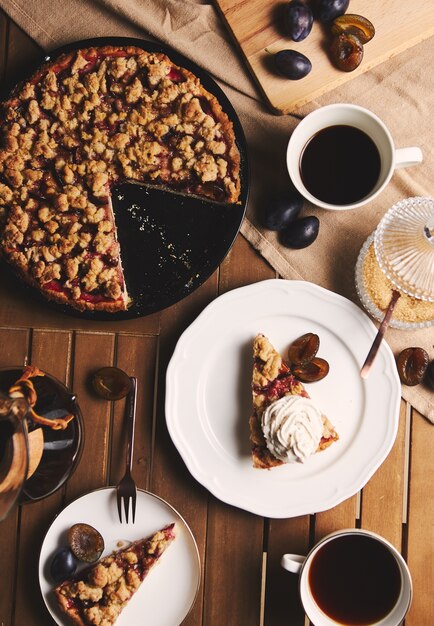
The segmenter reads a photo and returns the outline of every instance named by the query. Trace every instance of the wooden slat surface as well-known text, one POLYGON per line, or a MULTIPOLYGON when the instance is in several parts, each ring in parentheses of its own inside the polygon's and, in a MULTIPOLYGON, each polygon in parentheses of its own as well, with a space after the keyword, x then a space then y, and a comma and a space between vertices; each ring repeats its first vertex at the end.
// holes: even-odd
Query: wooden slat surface
MULTIPOLYGON (((274 271, 240 236, 218 270, 191 296, 156 315, 120 324, 93 323, 55 313, 42 304, 35 304, 0 277, 0 366, 24 363, 26 358, 65 382, 77 394, 85 421, 85 443, 81 460, 75 472, 63 488, 44 500, 18 508, 1 524, 0 549, 3 576, 0 585, 0 626, 50 626, 54 623, 49 616, 39 593, 37 574, 38 551, 46 530, 57 513, 68 503, 92 489, 116 483, 123 473, 125 448, 124 401, 109 403, 95 397, 90 388, 90 377, 98 367, 113 364, 124 369, 139 379, 134 471, 138 485, 168 500, 183 516, 193 531, 199 550, 202 569, 201 586, 194 606, 183 626, 305 626, 305 616, 298 597, 297 578, 280 567, 280 556, 286 552, 305 554, 319 538, 332 531, 345 527, 365 527, 383 535, 402 551, 410 566, 414 583, 414 601, 405 626, 429 626, 434 623, 433 591, 434 575, 433 431, 431 425, 402 401, 398 436, 390 455, 361 492, 329 511, 285 520, 268 520, 227 505, 217 500, 192 478, 171 441, 166 427, 164 411, 166 368, 179 336, 206 306, 221 293, 248 284, 277 276, 274 271)), ((39 54, 38 47, 0 12, 0 78, 12 77, 22 64, 39 54)))
POLYGON ((432 426, 422 419, 417 412, 413 410, 411 433, 411 449, 408 522, 407 535, 407 559, 412 574, 414 589, 414 599, 405 626, 414 626, 434 624, 434 526, 434 469, 432 447, 433 440, 432 433, 432 426))

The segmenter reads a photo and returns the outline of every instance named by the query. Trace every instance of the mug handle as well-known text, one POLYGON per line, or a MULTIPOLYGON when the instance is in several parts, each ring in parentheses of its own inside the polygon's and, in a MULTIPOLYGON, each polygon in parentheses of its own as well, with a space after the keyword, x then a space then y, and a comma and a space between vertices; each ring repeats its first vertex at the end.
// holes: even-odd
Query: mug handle
POLYGON ((418 147, 408 147, 406 148, 400 148, 395 150, 395 169, 411 166, 423 162, 423 155, 421 149, 418 147))
POLYGON ((281 566, 285 569, 295 574, 299 574, 302 566, 307 557, 295 554, 284 554, 281 559, 281 566))

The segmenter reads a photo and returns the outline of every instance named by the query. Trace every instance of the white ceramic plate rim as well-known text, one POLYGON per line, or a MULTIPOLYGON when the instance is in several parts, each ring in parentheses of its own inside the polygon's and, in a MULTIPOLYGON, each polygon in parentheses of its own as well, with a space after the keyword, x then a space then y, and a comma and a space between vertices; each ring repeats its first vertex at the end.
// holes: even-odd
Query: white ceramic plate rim
MULTIPOLYGON (((365 380, 360 378, 359 371, 377 331, 373 323, 363 311, 348 299, 309 282, 272 279, 230 291, 214 300, 181 335, 167 370, 166 391, 166 422, 173 441, 192 475, 220 500, 259 515, 274 518, 287 518, 330 509, 360 490, 386 458, 395 440, 398 427, 401 388, 392 352, 386 342, 382 344, 370 376, 365 380), (244 396, 250 398, 251 362, 251 344, 255 334, 263 331, 280 351, 303 332, 317 332, 322 342, 318 355, 330 360, 330 374, 322 381, 307 386, 311 397, 325 402, 321 407, 337 428, 341 439, 326 450, 313 456, 304 464, 285 465, 269 471, 254 469, 243 444, 243 454, 224 450, 233 446, 229 434, 235 430, 227 415, 237 401, 232 386, 226 399, 226 389, 231 386, 236 367, 244 368, 244 396), (226 360, 222 363, 217 362, 225 352, 239 362, 233 365, 226 360), (353 397, 345 397, 346 385, 355 393, 353 397), (334 352, 343 363, 334 363, 334 352), (345 419, 335 417, 345 410, 345 419)), ((241 437, 248 440, 249 407, 245 406, 241 437)))
POLYGON ((180 625, 194 605, 200 585, 201 573, 200 559, 197 545, 191 530, 183 518, 174 507, 158 496, 142 489, 137 490, 136 520, 134 524, 121 524, 118 519, 115 487, 104 487, 81 496, 72 502, 56 516, 45 536, 40 552, 38 573, 41 593, 47 608, 52 617, 59 626, 69 626, 69 621, 58 607, 52 591, 55 585, 51 580, 48 573, 52 554, 58 547, 66 545, 66 532, 72 524, 81 522, 90 524, 100 530, 105 540, 104 556, 118 548, 117 541, 130 542, 150 535, 166 525, 175 522, 177 534, 176 538, 146 579, 117 619, 117 626, 137 626, 142 623, 144 614, 157 626, 174 626, 175 618, 180 625), (168 585, 170 589, 171 603, 163 602, 164 611, 169 611, 162 615, 161 606, 161 594, 166 598, 168 585), (145 523, 139 525, 141 514, 143 520, 144 506, 147 514, 145 523), (100 503, 95 508, 95 497, 100 503), (92 498, 93 506, 87 506, 92 498), (171 576, 177 580, 167 580, 171 576))

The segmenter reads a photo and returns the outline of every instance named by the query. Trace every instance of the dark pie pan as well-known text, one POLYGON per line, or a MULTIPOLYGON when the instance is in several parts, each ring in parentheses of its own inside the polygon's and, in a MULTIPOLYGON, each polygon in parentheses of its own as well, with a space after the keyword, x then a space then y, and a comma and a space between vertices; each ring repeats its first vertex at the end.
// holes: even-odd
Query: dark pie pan
MULTIPOLYGON (((125 183, 112 188, 112 198, 121 251, 121 256, 128 290, 132 303, 128 310, 111 314, 98 311, 80 312, 71 307, 52 302, 43 297, 37 289, 25 286, 25 290, 63 313, 95 320, 126 320, 144 316, 161 310, 183 299, 199 287, 217 268, 229 251, 239 231, 246 210, 249 186, 249 178, 246 141, 240 121, 232 105, 222 90, 208 73, 186 58, 165 45, 134 38, 108 37, 74 42, 49 53, 43 58, 42 62, 54 61, 60 54, 82 48, 109 45, 124 46, 133 45, 149 52, 163 52, 176 64, 189 70, 198 77, 205 88, 216 97, 233 124, 237 144, 241 157, 240 171, 241 183, 240 204, 222 204, 173 193, 154 187, 125 183)), ((38 67, 34 67, 23 78, 30 77, 38 67)), ((0 98, 5 100, 10 92, 9 88, 0 98)))
MULTIPOLYGON (((59 489, 70 477, 78 464, 82 451, 84 431, 83 420, 80 408, 75 398, 61 382, 49 374, 32 378, 38 399, 34 409, 37 414, 48 419, 62 418, 71 413, 75 416, 64 430, 54 430, 48 426, 37 424, 28 417, 27 422, 29 432, 42 427, 44 444, 41 460, 32 476, 25 481, 20 497, 20 504, 32 502, 45 498, 59 489)), ((20 366, 6 368, 0 368, 0 391, 6 393, 13 384, 21 375, 24 369, 20 366)))

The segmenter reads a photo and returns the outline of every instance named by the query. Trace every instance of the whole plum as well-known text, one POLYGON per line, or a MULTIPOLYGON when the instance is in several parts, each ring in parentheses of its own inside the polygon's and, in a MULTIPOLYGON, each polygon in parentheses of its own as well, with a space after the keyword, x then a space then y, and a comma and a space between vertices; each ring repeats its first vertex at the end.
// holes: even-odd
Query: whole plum
POLYGON ((274 59, 276 69, 284 76, 292 80, 298 80, 306 76, 311 71, 312 67, 311 61, 304 55, 294 50, 286 49, 288 50, 282 50, 275 54, 274 59))
POLYGON ((429 387, 430 386, 434 391, 434 360, 432 360, 429 364, 426 371, 426 381, 429 387))
POLYGON ((271 230, 281 230, 285 228, 298 217, 303 205, 303 199, 301 195, 295 193, 288 197, 282 196, 274 198, 271 202, 271 206, 267 210, 264 217, 264 226, 271 230))
POLYGON ((300 249, 310 246, 316 239, 319 232, 319 219, 315 216, 309 216, 297 219, 289 225, 289 227, 281 231, 281 241, 284 246, 296 249, 300 249))
POLYGON ((329 22, 340 16, 344 14, 348 8, 349 4, 349 0, 317 0, 316 7, 316 16, 319 21, 324 23, 329 22))
POLYGON ((311 8, 306 3, 301 0, 291 0, 285 7, 284 17, 285 29, 294 42, 299 42, 305 39, 310 34, 313 23, 313 16, 311 8))
POLYGON ((55 554, 50 566, 50 573, 54 582, 61 582, 75 573, 77 566, 77 562, 74 556, 68 547, 61 547, 55 554))

